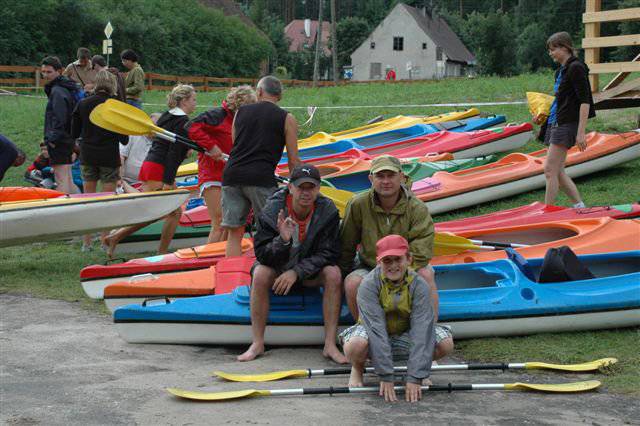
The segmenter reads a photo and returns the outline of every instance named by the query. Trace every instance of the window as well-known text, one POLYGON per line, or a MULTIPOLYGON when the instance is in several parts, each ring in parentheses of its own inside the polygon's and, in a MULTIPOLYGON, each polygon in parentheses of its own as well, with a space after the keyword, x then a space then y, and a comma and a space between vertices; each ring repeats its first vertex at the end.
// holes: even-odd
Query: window
POLYGON ((424 42, 422 44, 422 49, 425 50, 427 49, 427 44, 428 43, 424 42))
POLYGON ((393 50, 396 51, 403 51, 403 37, 394 37, 393 40, 393 50))
POLYGON ((375 49, 375 43, 376 42, 372 41, 370 43, 370 49, 375 49))
POLYGON ((443 60, 443 51, 441 47, 437 47, 436 50, 436 60, 441 61, 443 60))

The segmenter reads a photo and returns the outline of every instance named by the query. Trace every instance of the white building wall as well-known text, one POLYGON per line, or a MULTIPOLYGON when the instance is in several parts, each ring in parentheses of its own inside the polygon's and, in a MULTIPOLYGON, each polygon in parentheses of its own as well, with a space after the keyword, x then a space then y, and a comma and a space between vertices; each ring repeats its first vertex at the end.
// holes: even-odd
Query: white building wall
POLYGON ((395 69, 398 80, 405 79, 429 79, 438 78, 436 67, 436 44, 426 35, 407 11, 399 5, 394 8, 390 13, 351 56, 353 71, 353 81, 370 80, 370 71, 372 62, 381 64, 381 72, 380 79, 384 79, 386 74, 385 69, 388 64, 395 69), (404 51, 393 51, 393 37, 404 37, 404 51), (412 63, 413 69, 411 75, 407 68, 408 61, 412 63), (375 49, 370 49, 371 42, 375 42, 375 49), (426 49, 421 48, 426 42, 426 49))

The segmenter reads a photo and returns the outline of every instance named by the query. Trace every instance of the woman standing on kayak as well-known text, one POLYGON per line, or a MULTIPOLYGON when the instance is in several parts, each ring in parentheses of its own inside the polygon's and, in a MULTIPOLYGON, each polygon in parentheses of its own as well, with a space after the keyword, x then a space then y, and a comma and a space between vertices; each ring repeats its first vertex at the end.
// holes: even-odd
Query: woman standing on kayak
MULTIPOLYGON (((577 144, 579 151, 586 150, 585 128, 588 118, 595 117, 595 112, 590 85, 588 78, 589 69, 583 62, 576 58, 571 39, 567 32, 559 32, 550 36, 546 44, 550 58, 562 66, 555 72, 554 97, 549 116, 541 132, 545 144, 549 146, 544 167, 546 182, 545 204, 554 204, 559 190, 562 189, 572 202, 574 207, 579 208, 584 206, 577 188, 573 181, 566 173, 564 168, 568 149, 577 144)), ((536 116, 535 121, 539 124, 545 117, 536 116)))
POLYGON ((209 110, 199 115, 187 124, 188 136, 199 145, 207 150, 207 153, 198 153, 198 180, 200 191, 200 196, 204 198, 211 221, 211 229, 208 239, 208 243, 227 240, 220 226, 222 218, 221 201, 221 191, 222 173, 226 162, 223 157, 231 152, 232 144, 231 130, 236 111, 243 105, 257 102, 256 92, 249 85, 243 85, 232 89, 222 103, 220 107, 209 110))
MULTIPOLYGON (((161 190, 171 190, 176 188, 175 179, 178 168, 187 155, 190 148, 183 144, 170 142, 156 137, 141 167, 138 178, 142 182, 141 191, 145 192, 161 190)), ((188 121, 188 115, 195 111, 196 105, 196 92, 192 86, 180 84, 173 88, 167 97, 169 110, 163 113, 158 120, 157 125, 180 136, 187 137, 185 126, 188 121)), ((158 253, 162 254, 167 253, 170 244, 178 224, 181 208, 165 217, 158 253)), ((108 236, 105 240, 108 256, 112 257, 118 242, 150 223, 146 223, 122 228, 108 236)))

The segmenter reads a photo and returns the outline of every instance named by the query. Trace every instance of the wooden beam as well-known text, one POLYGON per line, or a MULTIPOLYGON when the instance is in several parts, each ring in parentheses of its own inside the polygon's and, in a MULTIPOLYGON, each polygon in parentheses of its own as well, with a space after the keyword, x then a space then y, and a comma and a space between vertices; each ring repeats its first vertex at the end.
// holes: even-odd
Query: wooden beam
POLYGON ((601 63, 589 64, 590 73, 593 74, 611 73, 630 72, 640 72, 640 62, 610 62, 608 63, 601 63))
POLYGON ((583 38, 582 43, 582 49, 589 48, 614 47, 621 46, 631 46, 640 45, 640 34, 629 34, 631 35, 610 36, 606 37, 590 38, 583 38))
MULTIPOLYGON (((621 72, 616 75, 602 90, 603 91, 613 88, 620 84, 629 74, 628 72, 621 72)), ((633 62, 640 61, 640 54, 639 54, 631 61, 633 62)))
POLYGON ((631 91, 635 90, 640 89, 640 78, 633 79, 634 80, 621 84, 614 88, 604 91, 593 94, 594 104, 620 95, 626 94, 631 91))
POLYGON ((598 110, 615 109, 626 108, 635 108, 640 107, 640 97, 631 98, 627 97, 618 97, 614 98, 608 99, 596 104, 595 103, 595 109, 598 110))
POLYGON ((631 8, 603 11, 588 11, 582 14, 582 22, 586 24, 589 23, 603 22, 636 20, 640 19, 640 7, 638 8, 631 8))
MULTIPOLYGON (((591 69, 600 62, 600 48, 587 48, 585 51, 585 62, 589 67, 591 69)), ((585 38, 595 38, 600 37, 600 22, 585 23, 585 38)), ((586 5, 585 9, 586 13, 601 12, 601 0, 586 0, 586 5)), ((589 80, 592 92, 597 92, 599 88, 599 77, 596 73, 592 71, 589 76, 589 80)))

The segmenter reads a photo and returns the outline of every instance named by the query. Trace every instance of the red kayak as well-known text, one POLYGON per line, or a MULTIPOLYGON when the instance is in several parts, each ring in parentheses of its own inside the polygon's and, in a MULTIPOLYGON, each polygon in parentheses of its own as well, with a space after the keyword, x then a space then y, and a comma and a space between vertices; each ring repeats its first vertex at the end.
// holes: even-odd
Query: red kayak
POLYGON ((539 202, 535 202, 528 205, 478 216, 438 223, 434 224, 437 232, 448 232, 453 233, 464 232, 484 228, 510 227, 520 225, 578 219, 609 217, 616 219, 624 219, 640 217, 640 203, 609 206, 599 206, 583 208, 573 208, 560 206, 548 205, 539 202))
POLYGON ((470 158, 508 151, 522 147, 532 138, 532 126, 529 122, 517 125, 508 125, 504 127, 466 132, 458 132, 442 131, 395 143, 364 150, 373 157, 383 154, 393 155, 400 158, 425 156, 430 153, 452 153, 455 158, 470 158))
MULTIPOLYGON (((150 274, 165 274, 191 270, 207 268, 216 264, 225 257, 226 242, 219 242, 191 248, 182 249, 170 254, 159 255, 145 258, 133 259, 126 262, 106 265, 91 265, 83 268, 80 274, 81 283, 85 292, 90 298, 103 299, 105 285, 127 280, 143 279, 150 274)), ((242 239, 242 252, 248 256, 253 256, 253 243, 251 239, 242 239)))

